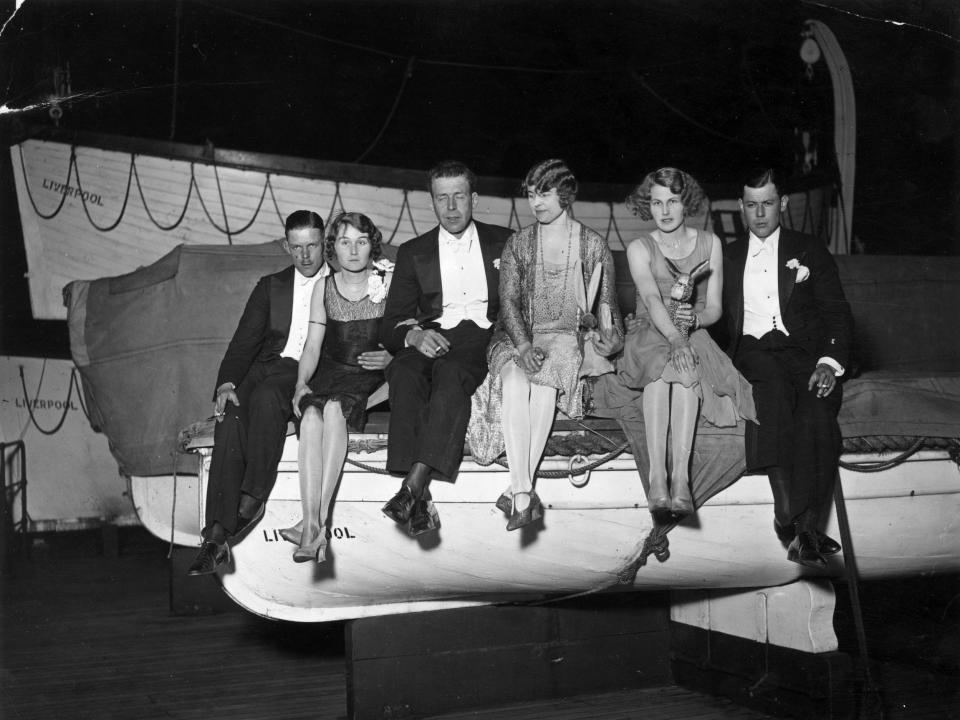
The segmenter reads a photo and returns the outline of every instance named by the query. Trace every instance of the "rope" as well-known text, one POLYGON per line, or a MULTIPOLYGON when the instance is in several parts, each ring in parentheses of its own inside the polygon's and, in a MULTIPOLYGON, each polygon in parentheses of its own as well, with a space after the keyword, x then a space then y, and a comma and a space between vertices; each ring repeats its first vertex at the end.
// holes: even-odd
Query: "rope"
POLYGON ((123 201, 119 214, 116 220, 113 224, 102 227, 95 222, 90 214, 82 188, 81 179, 75 155, 75 146, 71 146, 71 162, 75 168, 75 172, 78 192, 84 212, 88 220, 94 228, 101 232, 109 232, 118 227, 124 216, 127 205, 129 201, 130 191, 132 186, 133 168, 133 156, 131 155, 130 169, 128 171, 128 178, 123 201))
POLYGON ((188 190, 185 202, 179 216, 174 224, 167 226, 162 225, 159 221, 155 219, 148 206, 146 198, 135 162, 135 158, 132 158, 133 172, 141 202, 148 217, 157 228, 163 231, 172 231, 180 225, 185 217, 188 209, 191 196, 195 185, 192 175, 188 186, 188 190))
POLYGON ((665 525, 655 524, 643 542, 641 548, 636 557, 621 569, 618 573, 618 583, 622 585, 632 585, 640 568, 646 565, 650 555, 653 554, 660 563, 666 562, 670 555, 667 533, 676 526, 676 523, 665 525))
MULTIPOLYGON (((46 215, 41 212, 37 206, 31 191, 25 167, 25 162, 22 147, 22 143, 18 147, 21 167, 28 198, 35 213, 42 219, 51 219, 57 216, 65 204, 66 196, 66 192, 62 193, 60 202, 55 210, 50 214, 46 215)), ((68 173, 63 185, 65 189, 68 185, 73 169, 73 149, 71 149, 71 159, 68 165, 68 173)))
POLYGON ((284 217, 279 208, 278 204, 273 187, 269 174, 267 174, 267 184, 269 187, 271 198, 278 220, 280 223, 281 227, 284 227, 285 223, 284 217))
POLYGON ((871 473, 883 471, 899 465, 905 461, 922 447, 926 438, 920 437, 905 451, 897 456, 889 460, 879 461, 866 461, 854 463, 839 461, 839 466, 844 469, 856 472, 871 473))
MULTIPOLYGON (((41 434, 49 436, 57 433, 64 423, 70 408, 70 400, 74 386, 77 382, 75 373, 72 371, 68 387, 67 396, 64 402, 63 412, 59 420, 51 430, 46 430, 39 425, 33 412, 32 405, 26 385, 23 365, 19 365, 19 373, 23 394, 24 404, 26 408, 31 422, 41 434)), ((44 360, 42 367, 41 376, 37 388, 35 399, 39 394, 45 372, 46 360, 44 360)))
MULTIPOLYGON (((219 198, 224 221, 224 226, 227 237, 228 244, 232 246, 232 235, 229 226, 229 220, 219 176, 218 169, 214 157, 214 161, 212 165, 219 198)), ((199 196, 199 189, 198 191, 198 198, 199 196)))

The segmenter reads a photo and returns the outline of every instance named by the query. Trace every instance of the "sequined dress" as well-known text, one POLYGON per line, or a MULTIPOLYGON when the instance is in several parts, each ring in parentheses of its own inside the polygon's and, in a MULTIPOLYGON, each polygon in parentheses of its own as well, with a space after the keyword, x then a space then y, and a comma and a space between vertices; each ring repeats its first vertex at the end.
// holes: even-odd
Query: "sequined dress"
POLYGON ((385 381, 383 370, 367 370, 357 363, 358 354, 380 349, 378 345, 379 324, 385 308, 385 299, 375 303, 366 295, 358 301, 348 300, 340 292, 333 275, 325 281, 324 300, 327 316, 327 325, 317 370, 309 384, 311 392, 300 400, 301 411, 310 406, 322 410, 328 401, 339 401, 349 429, 360 433, 366 424, 366 407, 368 396, 385 381))

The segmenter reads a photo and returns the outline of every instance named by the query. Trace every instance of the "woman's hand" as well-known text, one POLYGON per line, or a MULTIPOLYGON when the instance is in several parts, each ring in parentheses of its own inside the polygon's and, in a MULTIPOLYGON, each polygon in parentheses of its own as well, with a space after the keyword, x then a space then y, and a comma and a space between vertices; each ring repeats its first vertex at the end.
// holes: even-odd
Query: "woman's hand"
POLYGON ((697 362, 697 358, 695 353, 689 343, 689 340, 679 335, 670 339, 670 360, 677 372, 694 372, 697 362))
POLYGON ((301 412, 299 406, 300 402, 303 397, 311 393, 309 386, 305 384, 298 383, 296 387, 292 402, 293 412, 298 419, 301 417, 301 412))
POLYGON ((528 372, 534 373, 539 371, 546 357, 546 355, 542 349, 527 343, 519 353, 518 363, 522 369, 528 372))
POLYGON ((358 363, 366 370, 383 370, 391 361, 393 357, 386 349, 365 352, 358 355, 358 363))
POLYGON ((591 341, 596 352, 603 357, 609 357, 617 353, 622 349, 624 344, 623 340, 617 332, 613 328, 606 330, 602 330, 591 334, 591 341))

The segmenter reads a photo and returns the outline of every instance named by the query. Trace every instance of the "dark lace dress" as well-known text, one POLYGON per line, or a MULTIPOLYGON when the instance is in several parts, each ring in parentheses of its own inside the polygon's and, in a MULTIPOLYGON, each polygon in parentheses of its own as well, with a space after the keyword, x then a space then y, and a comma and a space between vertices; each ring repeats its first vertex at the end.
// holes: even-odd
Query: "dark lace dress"
POLYGON ((317 370, 309 384, 311 393, 302 397, 299 405, 301 412, 311 406, 322 410, 328 401, 339 401, 350 432, 362 432, 366 422, 366 407, 368 396, 385 381, 383 370, 368 370, 359 365, 357 358, 360 353, 378 350, 379 323, 385 309, 385 299, 375 304, 368 295, 356 301, 347 300, 340 292, 333 275, 325 281, 324 302, 327 314, 327 325, 317 370))

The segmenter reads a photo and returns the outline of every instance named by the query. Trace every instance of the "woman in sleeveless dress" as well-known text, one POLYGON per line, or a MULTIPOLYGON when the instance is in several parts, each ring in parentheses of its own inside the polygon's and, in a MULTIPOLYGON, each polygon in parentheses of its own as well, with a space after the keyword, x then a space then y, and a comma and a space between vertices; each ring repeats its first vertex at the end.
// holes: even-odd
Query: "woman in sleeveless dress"
POLYGON ((597 277, 600 315, 608 318, 604 330, 592 333, 592 349, 603 358, 615 354, 622 346, 622 331, 616 299, 612 256, 606 243, 598 234, 573 219, 569 210, 577 192, 577 181, 563 160, 547 160, 531 168, 522 184, 537 222, 510 236, 500 260, 500 315, 488 350, 489 378, 502 380, 502 429, 512 488, 497 501, 497 506, 510 515, 507 530, 514 530, 542 517, 543 509, 532 482, 550 432, 557 407, 567 416, 577 418, 584 415, 582 365, 584 353, 581 319, 592 307, 583 296, 593 277, 597 277))
POLYGON ((739 417, 755 419, 751 388, 704 329, 720 319, 723 275, 722 250, 719 239, 713 233, 686 226, 685 217, 697 214, 704 195, 694 177, 676 168, 662 168, 647 175, 627 201, 628 207, 640 218, 656 222, 656 229, 636 239, 626 248, 629 267, 637 291, 636 320, 629 329, 624 353, 618 365, 619 380, 633 388, 643 388, 642 403, 647 446, 650 458, 648 506, 653 515, 677 520, 694 512, 690 486, 690 460, 699 412, 715 426, 735 426, 739 417), (672 303, 670 294, 676 278, 673 272, 690 273, 706 261, 708 269, 697 281, 690 302, 672 303))
POLYGON ((379 323, 383 314, 392 263, 380 257, 381 233, 369 218, 359 213, 341 213, 329 226, 325 241, 328 260, 338 260, 340 270, 316 284, 312 295, 308 334, 299 364, 298 379, 293 400, 294 414, 300 418, 299 471, 303 518, 297 526, 282 531, 284 538, 298 544, 293 557, 295 562, 326 561, 327 523, 334 494, 346 456, 348 430, 362 431, 366 421, 366 408, 369 395, 384 382, 384 369, 393 357, 378 345, 379 323))

